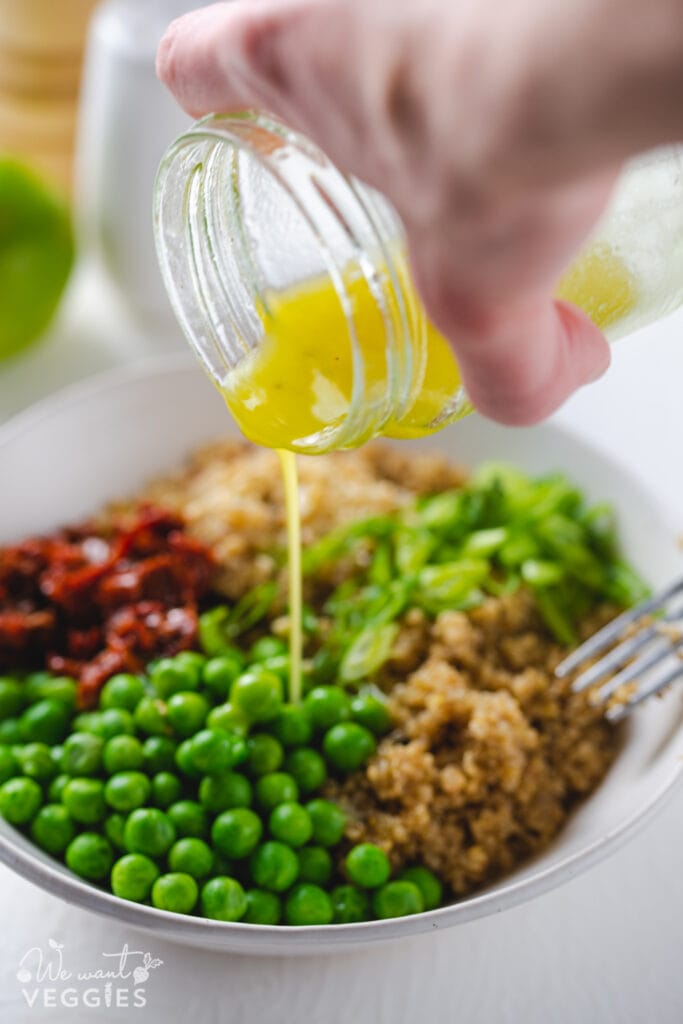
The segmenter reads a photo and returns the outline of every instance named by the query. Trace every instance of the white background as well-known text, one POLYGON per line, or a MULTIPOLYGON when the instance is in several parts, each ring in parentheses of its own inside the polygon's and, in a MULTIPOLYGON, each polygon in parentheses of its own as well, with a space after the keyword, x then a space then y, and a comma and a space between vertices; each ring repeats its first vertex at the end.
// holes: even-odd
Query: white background
MULTIPOLYGON (((74 1022, 140 1020, 148 1024, 175 1020, 237 1024, 402 1024, 415 1021, 490 1024, 679 1024, 683 1019, 683 792, 679 789, 649 826, 605 862, 553 892, 504 914, 446 931, 361 952, 315 959, 249 958, 205 953, 156 941, 67 906, 0 867, 0 1023, 43 1021, 74 1022), (64 944, 65 965, 76 972, 97 966, 102 952, 119 950, 126 943, 164 961, 145 985, 147 1004, 142 1010, 26 1008, 16 976, 21 957, 31 946, 46 946, 50 938, 64 944)), ((618 344, 608 376, 574 398, 556 418, 625 460, 678 516, 683 534, 683 313, 618 344)), ((135 327, 95 275, 81 272, 50 339, 0 370, 0 421, 61 386, 110 366, 130 362, 182 344, 172 331, 157 339, 135 327)))

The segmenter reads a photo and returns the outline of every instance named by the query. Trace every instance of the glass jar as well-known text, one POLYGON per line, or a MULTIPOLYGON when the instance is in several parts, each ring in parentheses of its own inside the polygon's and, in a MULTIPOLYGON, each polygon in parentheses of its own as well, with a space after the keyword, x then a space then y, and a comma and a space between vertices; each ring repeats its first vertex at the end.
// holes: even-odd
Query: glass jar
MULTIPOLYGON (((173 308, 193 349, 226 399, 244 433, 261 444, 307 453, 357 446, 373 436, 415 437, 437 430, 471 412, 449 345, 429 323, 410 279, 402 223, 390 203, 375 190, 338 170, 314 144, 270 116, 249 112, 206 117, 175 141, 161 163, 155 189, 154 221, 158 256, 173 308)), ((683 302, 683 163, 680 150, 665 150, 641 158, 628 167, 596 232, 561 284, 557 295, 580 304, 612 340, 674 309, 683 302)))

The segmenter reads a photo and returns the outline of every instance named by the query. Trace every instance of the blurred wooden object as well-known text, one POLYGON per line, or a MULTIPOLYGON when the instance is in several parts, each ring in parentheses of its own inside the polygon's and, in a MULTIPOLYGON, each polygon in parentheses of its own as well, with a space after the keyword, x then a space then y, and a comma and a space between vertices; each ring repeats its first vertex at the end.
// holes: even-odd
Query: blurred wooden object
POLYGON ((32 165, 64 193, 71 193, 72 167, 81 69, 88 22, 97 0, 0 0, 0 155, 14 155, 32 165))

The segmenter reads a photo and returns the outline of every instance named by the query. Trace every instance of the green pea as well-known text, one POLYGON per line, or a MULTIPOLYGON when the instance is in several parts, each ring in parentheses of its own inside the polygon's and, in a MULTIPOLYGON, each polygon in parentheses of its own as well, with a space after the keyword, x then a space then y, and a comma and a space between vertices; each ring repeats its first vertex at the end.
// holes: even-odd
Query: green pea
POLYGON ((230 697, 231 703, 244 714, 247 719, 252 722, 266 722, 275 718, 281 709, 283 702, 283 686, 281 678, 275 674, 255 665, 238 677, 231 686, 230 697))
POLYGON ((169 698, 167 704, 167 717, 177 735, 184 737, 190 737, 201 728, 205 721, 209 711, 209 704, 205 697, 198 693, 190 691, 182 691, 172 694, 169 698))
POLYGON ((351 699, 351 715, 354 721, 363 726, 377 736, 382 736, 391 729, 392 723, 386 700, 366 691, 358 694, 351 699))
POLYGON ((269 829, 272 837, 293 847, 302 846, 312 838, 313 828, 310 816, 303 806, 295 802, 286 802, 278 805, 272 811, 269 818, 269 829))
POLYGON ((252 800, 252 787, 248 780, 243 775, 233 772, 228 772, 222 775, 204 777, 200 783, 198 793, 200 803, 211 812, 220 812, 234 808, 251 806, 252 800))
POLYGON ((203 837, 207 834, 207 817, 205 808, 195 801, 191 800, 181 800, 171 805, 166 812, 175 829, 178 836, 182 837, 186 836, 203 837))
POLYGON ((194 666, 189 666, 177 657, 175 658, 162 658, 154 666, 150 673, 150 680, 159 697, 165 699, 177 692, 195 690, 199 687, 200 675, 194 666))
POLYGON ((0 722, 0 743, 12 746, 22 744, 22 733, 19 718, 9 718, 4 721, 0 722))
POLYGON ((40 699, 44 699, 49 698, 61 701, 71 711, 75 710, 78 688, 78 684, 73 678, 66 676, 55 676, 48 678, 41 683, 39 689, 40 699))
POLYGON ((204 667, 202 678, 204 685, 214 698, 223 701, 227 699, 233 682, 242 673, 244 666, 244 659, 238 651, 210 659, 204 667))
POLYGON ((109 874, 113 859, 113 853, 110 843, 105 837, 93 832, 83 832, 72 840, 66 849, 65 856, 66 864, 75 874, 92 881, 100 881, 109 874))
POLYGON ((328 884, 332 875, 333 867, 332 859, 327 849, 319 846, 305 846, 298 850, 299 864, 298 882, 309 882, 323 886, 328 884))
POLYGON ((265 925, 275 925, 279 923, 282 912, 280 899, 273 893, 258 889, 251 889, 246 891, 246 910, 242 919, 246 923, 265 925))
POLYGON ((259 664, 266 670, 274 673, 280 677, 285 687, 289 680, 291 673, 291 664, 289 654, 281 654, 262 660, 259 664))
POLYGON ((312 724, 304 707, 300 705, 289 704, 283 707, 270 726, 273 733, 285 747, 301 747, 306 745, 310 740, 313 734, 312 724))
POLYGON ((130 712, 122 708, 110 708, 100 712, 96 721, 95 728, 95 733, 106 740, 121 734, 133 735, 135 731, 135 722, 133 717, 130 712))
POLYGON ((443 894, 443 887, 440 881, 430 870, 423 866, 417 865, 404 869, 398 876, 399 880, 412 882, 419 889, 423 899, 424 907, 426 911, 434 909, 441 905, 443 894))
POLYGON ((414 883, 402 880, 388 882, 377 890, 374 894, 372 903, 375 916, 380 919, 384 919, 410 915, 422 912, 424 908, 423 898, 419 889, 414 883))
POLYGON ((75 826, 66 808, 58 802, 42 806, 33 819, 31 826, 31 836, 35 843, 47 852, 54 856, 61 854, 75 836, 75 826))
POLYGON ((287 770, 296 781, 301 792, 311 793, 320 789, 327 777, 327 771, 326 764, 322 756, 312 748, 304 747, 291 751, 286 760, 285 765, 287 770))
POLYGON ((287 897, 284 908, 284 916, 287 924, 295 926, 306 926, 330 924, 333 919, 333 906, 329 895, 319 886, 309 883, 302 883, 295 886, 287 897))
POLYGON ((76 821, 83 824, 93 824, 102 820, 106 813, 106 806, 104 794, 104 786, 101 781, 85 777, 77 777, 71 779, 64 788, 62 795, 62 801, 72 818, 76 821))
POLYGON ((29 703, 35 703, 43 698, 43 685, 52 678, 51 672, 45 670, 41 670, 30 673, 25 677, 23 685, 25 696, 25 701, 29 703))
POLYGON ((44 743, 30 743, 15 749, 15 755, 23 775, 34 778, 38 781, 45 781, 53 777, 58 772, 49 747, 44 743))
POLYGON ((370 916, 370 906, 367 894, 355 886, 347 884, 335 887, 330 894, 333 907, 333 922, 339 924, 345 924, 366 921, 370 916))
POLYGON ((275 737, 265 733, 254 733, 248 738, 247 743, 248 754, 245 765, 246 770, 253 776, 259 776, 277 771, 284 758, 284 751, 282 745, 275 737))
POLYGON ((130 712, 134 711, 138 703, 145 695, 145 685, 140 677, 126 673, 121 673, 111 677, 105 684, 100 695, 100 707, 104 709, 115 708, 121 708, 130 712))
POLYGON ((20 733, 24 742, 41 742, 53 745, 62 741, 67 733, 70 717, 70 711, 62 701, 50 698, 46 698, 32 705, 23 712, 19 720, 20 733))
POLYGON ((208 660, 204 654, 196 651, 183 651, 176 655, 174 659, 188 674, 193 680, 193 684, 192 690, 198 688, 203 680, 203 672, 208 660))
POLYGON ((257 887, 276 892, 283 892, 291 887, 296 879, 299 869, 298 857, 291 847, 275 840, 270 840, 256 848, 250 859, 250 868, 253 881, 257 887))
POLYGON ((346 871, 350 880, 362 888, 378 888, 388 881, 391 873, 391 865, 385 852, 379 847, 371 843, 363 843, 355 846, 348 853, 345 860, 346 871))
POLYGON ((176 837, 175 828, 169 817, 161 809, 151 808, 139 808, 132 811, 127 820, 124 831, 124 843, 127 851, 133 853, 141 853, 153 858, 163 856, 174 842, 176 837))
POLYGON ((0 813, 11 825, 22 825, 28 823, 35 815, 42 802, 43 796, 41 788, 34 779, 23 777, 9 779, 0 786, 0 813))
POLYGON ((83 712, 75 716, 72 723, 72 732, 86 732, 94 734, 98 734, 101 713, 97 711, 91 711, 89 712, 83 712))
POLYGON ((244 714, 229 703, 224 703, 212 709, 207 718, 207 727, 211 729, 218 729, 244 737, 246 737, 249 731, 249 722, 244 714))
POLYGON ((196 880, 186 873, 173 872, 160 876, 153 884, 151 894, 152 904, 157 908, 171 912, 189 914, 197 903, 199 892, 196 880))
POLYGON ((303 706, 315 730, 324 731, 341 722, 348 720, 350 716, 350 701, 348 695, 340 688, 336 686, 316 686, 304 697, 303 706))
POLYGON ((297 783, 291 775, 281 772, 273 772, 260 777, 256 784, 256 800, 264 809, 269 810, 282 803, 296 801, 299 795, 297 783))
POLYGON ((64 742, 60 764, 61 770, 66 773, 73 776, 86 776, 98 774, 102 767, 104 744, 103 738, 87 732, 74 732, 64 742))
POLYGON ((215 729, 204 729, 193 736, 189 741, 189 758, 194 769, 202 774, 220 774, 229 770, 242 762, 247 755, 247 748, 245 740, 239 736, 215 729))
POLYGON ((376 742, 374 736, 369 730, 355 722, 343 722, 333 726, 325 733, 322 744, 324 753, 328 761, 336 768, 345 774, 355 771, 362 767, 376 750, 376 742))
POLYGON ((152 774, 162 771, 173 771, 176 766, 175 756, 177 747, 173 741, 165 736, 150 736, 144 741, 143 748, 144 762, 146 770, 152 774))
POLYGON ((26 696, 24 688, 18 681, 10 677, 0 677, 0 720, 4 720, 15 717, 19 715, 26 703, 26 696))
POLYGON ((147 856, 135 853, 125 855, 117 860, 113 866, 111 873, 111 885, 112 891, 117 897, 137 902, 143 902, 149 897, 152 886, 160 874, 158 866, 147 856))
POLYGON ((104 791, 105 800, 113 809, 122 812, 129 812, 144 805, 149 798, 151 787, 149 778, 141 772, 135 771, 123 771, 115 774, 107 781, 104 791))
POLYGON ((134 713, 134 723, 138 730, 150 736, 169 736, 173 730, 168 718, 168 714, 166 702, 160 699, 151 697, 143 697, 139 702, 134 713))
POLYGON ((173 773, 164 771, 154 775, 151 781, 151 800, 154 805, 161 808, 167 808, 174 803, 178 801, 182 793, 182 784, 179 778, 173 773))
POLYGON ((214 845, 220 853, 229 858, 237 860, 249 856, 259 842, 263 829, 262 821, 254 812, 247 808, 234 808, 221 813, 214 821, 211 831, 211 838, 214 845))
POLYGON ((253 644, 250 651, 249 658, 250 662, 262 662, 270 658, 286 655, 288 651, 288 645, 284 640, 271 635, 262 637, 253 644))
POLYGON ((190 778, 198 778, 201 773, 195 766, 193 757, 192 746, 193 738, 185 740, 177 746, 175 753, 175 765, 182 773, 190 778))
POLYGON ((57 803, 61 802, 64 789, 72 777, 65 773, 58 773, 50 782, 48 789, 48 799, 53 803, 57 803))
POLYGON ((1 784, 16 775, 20 774, 19 764, 12 751, 12 747, 5 744, 0 744, 0 784, 1 784))
POLYGON ((346 824, 346 815, 342 809, 333 802, 319 798, 315 798, 305 805, 311 819, 313 830, 312 838, 315 843, 322 846, 329 847, 336 845, 343 837, 346 824))
POLYGON ((144 749, 142 743, 135 737, 122 734, 113 737, 106 742, 102 754, 102 758, 105 770, 110 774, 128 770, 134 771, 142 768, 145 760, 144 755, 144 749))
POLYGON ((179 839, 171 848, 168 855, 168 864, 171 871, 189 874, 196 879, 200 879, 210 874, 213 867, 214 857, 211 849, 202 839, 191 837, 179 839))
POLYGON ((114 812, 105 819, 104 826, 104 833, 113 846, 120 850, 125 849, 124 837, 124 833, 126 821, 126 815, 119 812, 114 812))
POLYGON ((218 876, 205 883, 201 892, 201 907, 203 916, 212 919, 224 921, 238 921, 242 919, 247 909, 247 898, 243 888, 236 879, 224 876, 218 876))

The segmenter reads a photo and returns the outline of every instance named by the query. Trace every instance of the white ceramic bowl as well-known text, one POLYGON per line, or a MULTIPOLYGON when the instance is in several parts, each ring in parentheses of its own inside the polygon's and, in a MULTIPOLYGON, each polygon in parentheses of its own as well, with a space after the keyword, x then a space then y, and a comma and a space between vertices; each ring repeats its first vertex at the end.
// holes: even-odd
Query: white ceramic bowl
MULTIPOLYGON (((602 785, 577 811, 549 849, 487 889, 457 903, 413 917, 343 926, 290 928, 224 923, 168 913, 121 900, 83 882, 34 846, 8 824, 0 820, 0 858, 23 876, 71 903, 173 940, 214 950, 276 954, 311 954, 448 927, 501 911, 561 884, 609 853, 655 810, 676 783, 682 768, 683 693, 676 689, 640 710, 628 724, 623 750, 602 785)), ((108 500, 132 492, 153 475, 176 466, 196 444, 235 431, 224 405, 201 372, 183 358, 112 374, 70 389, 22 414, 0 431, 0 478, 4 484, 0 508, 0 543, 83 517, 108 500)), ((512 461, 533 473, 556 469, 568 472, 593 498, 615 502, 626 554, 655 588, 674 578, 683 567, 667 512, 653 502, 630 471, 554 425, 509 431, 474 417, 414 446, 443 451, 468 466, 492 458, 512 461)))

